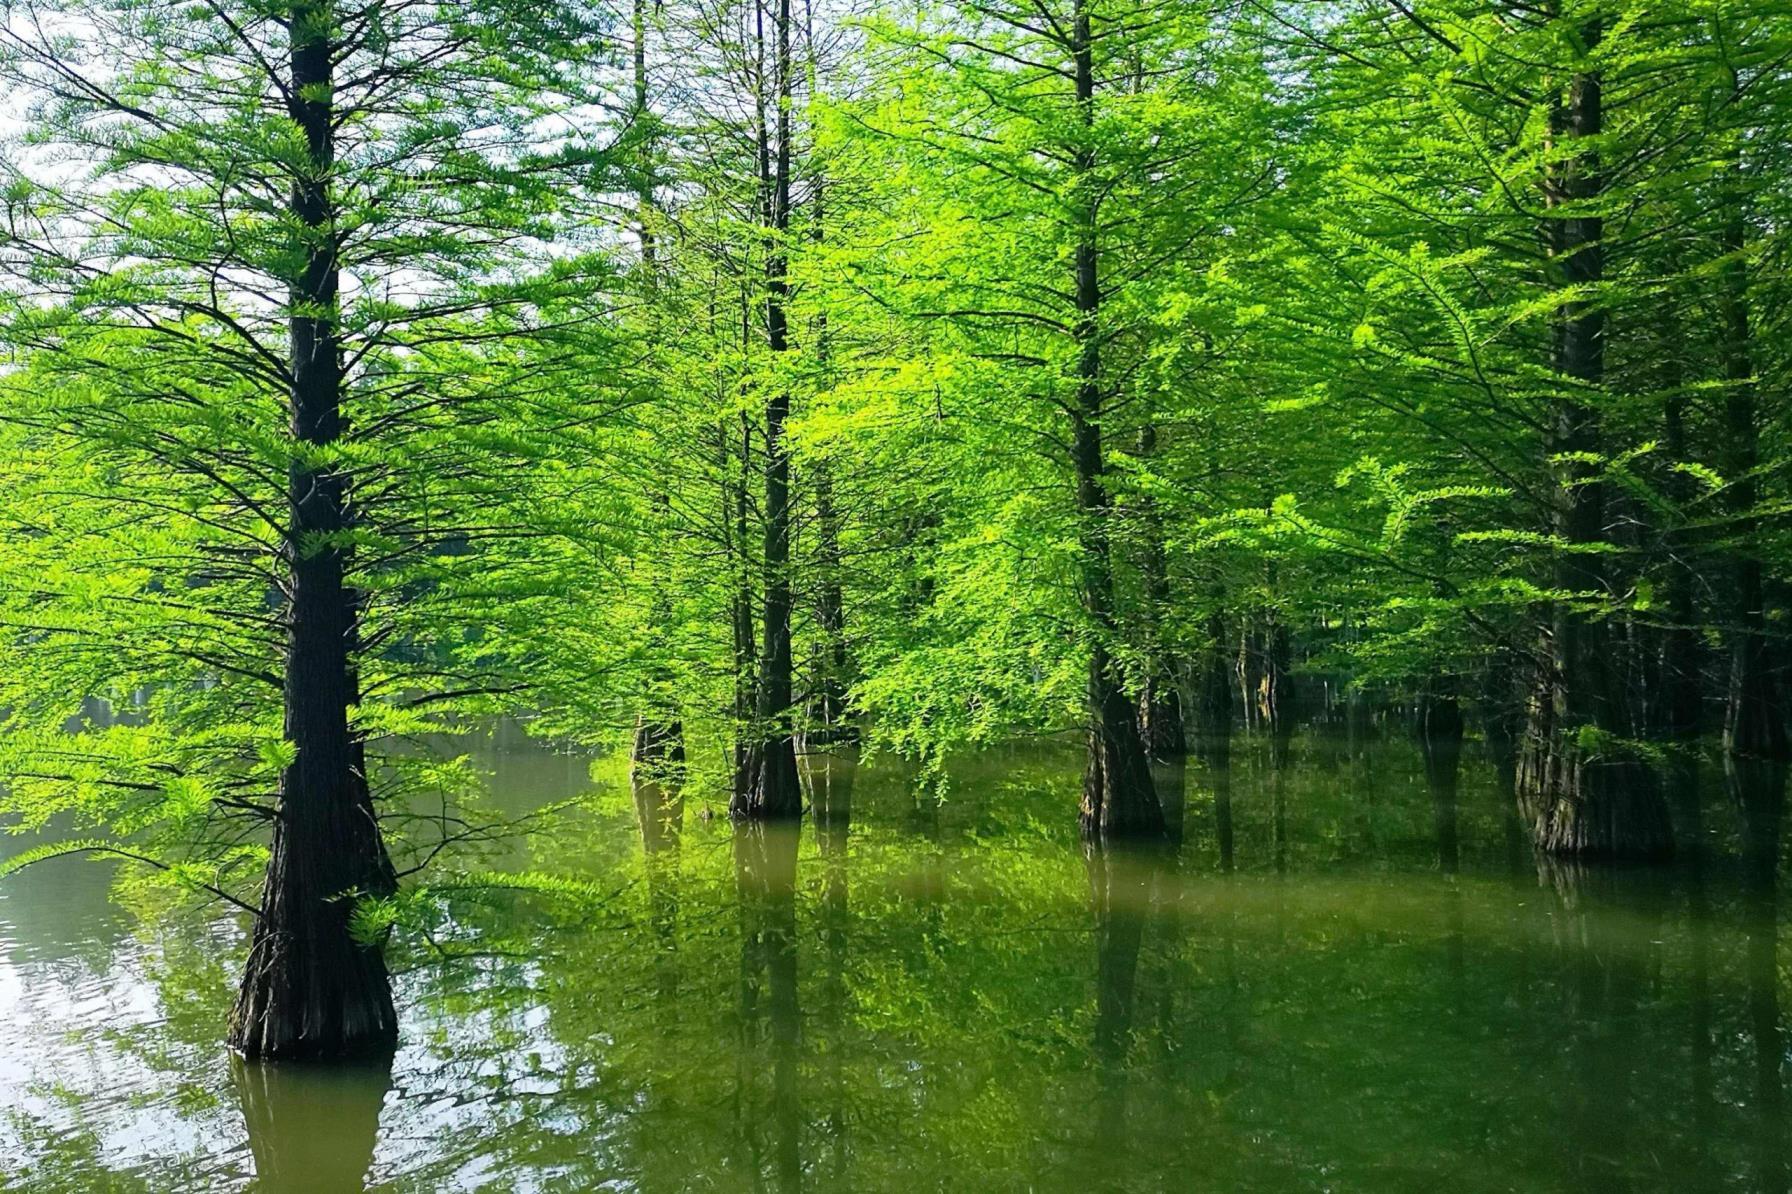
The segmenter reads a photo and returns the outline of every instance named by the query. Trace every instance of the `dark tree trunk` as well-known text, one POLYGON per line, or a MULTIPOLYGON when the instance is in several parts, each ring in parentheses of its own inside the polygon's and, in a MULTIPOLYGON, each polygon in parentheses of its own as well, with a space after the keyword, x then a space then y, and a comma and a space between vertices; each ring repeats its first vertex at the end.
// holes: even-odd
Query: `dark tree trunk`
MULTIPOLYGON (((662 577, 653 599, 653 671, 649 681, 646 705, 638 717, 632 752, 633 771, 646 782, 683 784, 685 757, 683 727, 669 669, 663 664, 672 612, 669 590, 662 577)), ((644 139, 643 154, 646 160, 636 197, 642 273, 651 296, 657 290, 657 258, 653 219, 655 200, 652 144, 644 139)), ((639 127, 651 121, 646 60, 647 21, 645 0, 633 0, 631 27, 633 39, 633 120, 639 127)), ((668 540, 674 533, 670 494, 662 489, 652 495, 654 512, 659 516, 658 535, 668 540)), ((656 342, 660 335, 656 319, 649 332, 656 342)))
POLYGON ((686 760, 682 721, 663 709, 653 715, 643 713, 637 721, 632 748, 632 771, 636 780, 665 784, 677 787, 683 783, 686 760))
MULTIPOLYGON (((1144 540, 1140 564, 1144 593, 1144 622, 1146 630, 1147 675, 1139 699, 1139 721, 1148 756, 1157 761, 1180 759, 1186 752, 1185 730, 1178 672, 1165 645, 1164 619, 1170 608, 1169 576, 1162 527, 1155 499, 1148 492, 1139 498, 1139 521, 1144 540)), ((1157 452, 1157 429, 1147 425, 1139 433, 1139 458, 1148 459, 1157 452)))
POLYGON ((249 1058, 327 1057, 391 1052, 397 1039, 396 1016, 381 944, 357 942, 349 929, 355 895, 390 895, 396 882, 370 798, 362 748, 349 724, 349 711, 358 699, 354 667, 359 601, 345 580, 346 551, 339 540, 350 524, 345 480, 310 452, 336 443, 343 433, 336 218, 329 186, 335 151, 330 93, 334 15, 328 2, 294 4, 291 14, 292 115, 305 137, 311 163, 292 185, 291 212, 304 232, 305 268, 292 285, 290 431, 308 453, 289 468, 288 588, 284 734, 295 756, 282 773, 262 905, 228 1035, 232 1049, 249 1058))
MULTIPOLYGON (((1666 609, 1671 623, 1661 641, 1655 708, 1650 719, 1653 732, 1679 741, 1697 736, 1701 721, 1701 654, 1695 594, 1696 568, 1687 536, 1682 532, 1668 537, 1666 609)), ((1682 365, 1686 346, 1675 321, 1668 329, 1662 345, 1664 398, 1663 423, 1665 448, 1671 463, 1685 463, 1691 459, 1686 423, 1688 399, 1682 365)), ((1693 477, 1677 470, 1667 480, 1667 492, 1677 508, 1677 522, 1684 524, 1696 495, 1693 477)))
MULTIPOLYGON (((813 734, 825 743, 849 743, 858 740, 858 728, 847 721, 846 693, 852 679, 847 645, 840 518, 835 502, 831 469, 822 461, 814 469, 819 577, 818 620, 823 637, 814 712, 818 728, 813 734)), ((815 351, 819 369, 828 372, 830 348, 826 312, 817 317, 815 351)), ((818 180, 814 202, 814 239, 819 243, 825 239, 824 185, 818 180)))
MULTIPOLYGON (((1285 766, 1288 760, 1290 743, 1295 723, 1295 700, 1292 679, 1292 652, 1288 627, 1278 614, 1271 610, 1263 641, 1264 653, 1260 694, 1263 722, 1270 734, 1272 763, 1277 767, 1285 766)), ((1274 575, 1273 570, 1269 578, 1273 587, 1274 575)))
POLYGON ((1217 606, 1209 616, 1207 626, 1208 644, 1202 651, 1196 677, 1196 748, 1202 758, 1213 765, 1228 760, 1233 723, 1233 661, 1229 652, 1225 617, 1217 606))
POLYGON ((845 602, 841 578, 842 564, 839 517, 834 501, 831 472, 823 465, 815 470, 818 555, 822 574, 819 588, 818 619, 823 638, 814 713, 818 727, 813 733, 820 742, 847 743, 858 740, 857 728, 848 721, 846 693, 852 678, 845 629, 845 602))
MULTIPOLYGON (((736 565, 735 591, 730 602, 733 649, 733 762, 731 808, 751 801, 757 778, 756 688, 757 656, 753 607, 752 561, 747 547, 750 509, 748 486, 752 465, 752 429, 745 415, 741 415, 739 467, 727 489, 727 499, 732 508, 725 513, 724 526, 731 527, 730 546, 736 565)), ((728 476, 732 455, 724 431, 723 476, 728 476)))
POLYGON ((1207 774, 1213 789, 1216 835, 1220 868, 1223 873, 1230 873, 1234 867, 1235 840, 1231 788, 1231 768, 1229 756, 1209 764, 1207 774))
MULTIPOLYGON (((1557 599, 1542 644, 1516 776, 1517 794, 1538 846, 1547 851, 1583 855, 1656 857, 1672 850, 1671 829, 1665 805, 1645 767, 1615 740, 1623 734, 1622 706, 1612 688, 1608 624, 1578 608, 1577 599, 1557 599)), ((1603 487, 1591 462, 1602 448, 1597 410, 1587 405, 1603 381, 1607 318, 1597 298, 1576 297, 1557 314, 1552 364, 1562 383, 1546 446, 1553 479, 1552 532, 1567 545, 1606 544, 1603 487)), ((1550 206, 1569 209, 1547 221, 1546 230, 1559 282, 1589 292, 1603 283, 1602 218, 1586 210, 1602 193, 1601 166, 1594 148, 1578 148, 1553 169, 1546 198, 1550 206)), ((1584 145, 1602 132, 1601 79, 1596 71, 1574 74, 1552 117, 1552 135, 1560 145, 1584 145)), ((1608 588, 1599 553, 1570 550, 1556 554, 1555 588, 1596 601, 1608 588)), ((1590 47, 1600 41, 1601 27, 1596 18, 1580 28, 1581 39, 1590 47)))
POLYGON ((679 848, 682 837, 684 810, 684 799, 681 789, 674 785, 637 781, 631 785, 645 854, 650 858, 679 848))
MULTIPOLYGON (((647 23, 646 8, 647 0, 633 0, 631 19, 633 84, 633 121, 639 126, 651 120, 646 62, 647 23)), ((652 224, 655 198, 654 162, 652 140, 643 137, 643 153, 646 163, 641 174, 637 199, 638 233, 643 264, 651 280, 656 261, 655 231, 652 224)))
POLYGON ((1732 552, 1732 621, 1724 735, 1725 747, 1733 754, 1783 760, 1787 755, 1787 738, 1767 642, 1764 633, 1764 589, 1755 510, 1758 500, 1759 434, 1756 391, 1750 341, 1746 221, 1739 159, 1729 168, 1733 183, 1725 197, 1726 211, 1721 247, 1724 257, 1721 279, 1726 391, 1723 406, 1727 505, 1732 552))
MULTIPOLYGON (((748 799, 734 801, 733 815, 755 819, 787 819, 801 816, 802 796, 794 746, 791 581, 789 570, 791 535, 791 465, 785 429, 790 412, 790 392, 779 385, 765 403, 766 424, 763 641, 760 663, 756 726, 758 736, 757 769, 748 799)), ((789 0, 777 0, 776 29, 777 125, 772 152, 770 206, 771 251, 767 259, 767 349, 776 356, 788 350, 787 308, 789 293, 785 239, 789 227, 792 105, 789 0)))
POLYGON ((1101 358, 1100 310, 1102 297, 1097 244, 1098 202, 1094 152, 1088 141, 1095 119, 1094 39, 1086 0, 1075 0, 1071 33, 1076 103, 1085 134, 1073 164, 1082 217, 1073 259, 1079 354, 1075 399, 1071 412, 1071 451, 1081 529, 1081 596, 1090 631, 1087 701, 1088 745, 1080 818, 1084 835, 1117 838, 1163 835, 1164 825, 1134 707, 1127 698, 1109 647, 1117 635, 1110 537, 1111 498, 1105 487, 1102 424, 1105 397, 1101 358))
POLYGON ((1446 874, 1456 874, 1459 861, 1457 797, 1464 724, 1458 701, 1446 685, 1440 682, 1432 685, 1419 698, 1417 714, 1417 735, 1423 760, 1427 787, 1432 799, 1440 868, 1446 874))

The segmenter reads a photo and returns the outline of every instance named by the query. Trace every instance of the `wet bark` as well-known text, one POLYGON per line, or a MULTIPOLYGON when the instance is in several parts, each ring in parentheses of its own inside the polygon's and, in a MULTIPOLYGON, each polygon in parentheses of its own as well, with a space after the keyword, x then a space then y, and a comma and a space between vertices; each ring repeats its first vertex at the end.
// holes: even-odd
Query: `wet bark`
MULTIPOLYGON (((284 732, 295 756, 281 774, 266 880, 245 974, 228 1028, 231 1048, 250 1058, 327 1057, 390 1052, 397 1042, 396 1014, 380 943, 357 942, 349 929, 355 896, 391 894, 396 882, 372 805, 361 745, 348 718, 358 698, 353 656, 358 636, 359 600, 346 581, 347 553, 340 539, 351 523, 345 478, 310 452, 289 467, 284 732)), ((330 190, 335 145, 331 101, 333 11, 327 0, 293 5, 290 26, 291 114, 305 139, 311 166, 295 179, 289 204, 304 238, 305 264, 290 293, 290 434, 308 450, 334 446, 343 434, 336 215, 330 190)))
MULTIPOLYGON (((1580 602, 1598 600, 1608 589, 1603 563, 1596 548, 1607 542, 1603 486, 1591 461, 1603 450, 1598 413, 1589 403, 1603 381, 1607 318, 1597 299, 1583 296, 1603 283, 1603 219, 1587 210, 1604 189, 1597 151, 1579 147, 1552 170, 1545 200, 1556 210, 1545 225, 1558 283, 1583 289, 1583 295, 1564 303, 1557 313, 1552 364, 1563 385, 1551 415, 1546 450, 1552 481, 1551 532, 1571 549, 1557 551, 1552 581, 1557 591, 1578 596, 1555 599, 1543 636, 1516 777, 1518 797, 1537 845, 1546 851, 1581 855, 1657 857, 1672 851, 1672 835, 1665 805, 1646 768, 1616 740, 1624 734, 1622 702, 1612 686, 1609 625, 1580 607, 1580 602)), ((1552 136, 1560 145, 1582 145, 1602 134, 1602 81, 1597 71, 1575 73, 1552 114, 1552 136)), ((1578 31, 1589 48, 1601 41, 1601 24, 1594 18, 1578 31)))
POLYGON ((1074 279, 1077 319, 1074 330, 1079 351, 1075 395, 1071 410, 1071 452, 1081 530, 1081 597, 1090 632, 1087 690, 1088 744, 1080 816, 1083 834, 1105 838, 1158 837, 1164 833, 1163 821, 1133 703, 1127 698, 1109 645, 1117 638, 1110 532, 1111 498, 1104 484, 1103 422, 1106 384, 1102 369, 1100 311, 1102 298, 1097 237, 1099 199, 1093 149, 1088 142, 1095 118, 1094 42, 1087 0, 1075 0, 1071 34, 1076 106, 1086 133, 1077 150, 1073 170, 1081 208, 1074 255, 1074 279))

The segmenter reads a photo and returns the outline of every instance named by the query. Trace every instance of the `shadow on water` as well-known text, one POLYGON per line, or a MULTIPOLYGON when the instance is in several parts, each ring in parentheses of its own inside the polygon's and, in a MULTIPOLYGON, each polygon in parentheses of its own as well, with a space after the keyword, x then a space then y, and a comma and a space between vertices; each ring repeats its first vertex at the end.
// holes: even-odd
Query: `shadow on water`
POLYGON ((355 1194, 364 1191, 378 1136, 382 1109, 392 1085, 391 1062, 347 1064, 248 1062, 233 1058, 231 1067, 254 1163, 255 1179, 250 1189, 267 1194, 355 1194))

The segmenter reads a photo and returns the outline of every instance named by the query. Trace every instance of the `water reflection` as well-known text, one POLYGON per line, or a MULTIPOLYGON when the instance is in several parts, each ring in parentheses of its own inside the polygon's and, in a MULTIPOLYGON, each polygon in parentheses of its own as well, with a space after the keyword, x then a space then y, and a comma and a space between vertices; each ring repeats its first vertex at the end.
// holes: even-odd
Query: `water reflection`
POLYGON ((1091 1046, 1097 1076, 1099 1107, 1093 1121, 1095 1137, 1090 1146, 1093 1153, 1127 1148, 1128 1130, 1127 1099, 1131 1073, 1128 1061, 1134 1023, 1141 942, 1159 877, 1165 871, 1166 849, 1150 847, 1131 848, 1090 844, 1084 848, 1095 939, 1096 1011, 1091 1046))
POLYGON ((844 744, 803 757, 802 764, 809 791, 817 847, 823 863, 824 882, 820 921, 822 976, 820 1007, 817 1018, 816 1046, 821 1055, 821 1085, 827 1108, 824 1131, 815 1160, 815 1170, 844 1189, 850 1169, 847 1118, 848 1083, 845 1059, 849 1007, 847 965, 850 920, 848 847, 851 825, 853 787, 860 767, 857 746, 844 744))
POLYGON ((390 1063, 331 1065, 232 1061, 232 1078, 239 1098, 254 1166, 253 1190, 267 1194, 358 1194, 363 1191, 375 1148, 382 1108, 392 1084, 390 1063))
POLYGON ((800 828, 794 825, 746 823, 734 828, 734 857, 740 921, 739 1017, 741 1044, 735 1113, 747 1168, 756 1181, 768 1165, 779 1189, 794 1190, 801 1187, 800 1110, 797 1069, 800 1029, 797 938, 794 895, 800 828), (769 1050, 771 1081, 769 1108, 762 1089, 765 1057, 769 1050), (770 1125, 768 1150, 764 1124, 770 1125))
MULTIPOLYGON (((842 748, 802 759, 810 814, 799 827, 754 829, 688 815, 676 788, 600 788, 536 836, 507 844, 500 865, 582 877, 603 897, 569 907, 532 893, 443 895, 438 924, 466 954, 451 964, 400 938, 404 1040, 391 1075, 231 1067, 217 1037, 242 934, 228 918, 147 930, 101 898, 109 868, 79 870, 85 917, 56 921, 57 871, 38 896, 30 874, 0 889, 0 1088, 13 1115, 0 1121, 0 1187, 72 1188, 187 1189, 728 1189, 1142 1189, 1785 1190, 1786 977, 1780 964, 1784 771, 1708 766, 1676 772, 1676 808, 1709 844, 1669 870, 1540 866, 1526 848, 1516 879, 1504 834, 1511 794, 1477 749, 1446 758, 1397 738, 1350 752, 1297 736, 1282 767, 1264 734, 1157 778, 1181 842, 1161 852, 1085 851, 1073 827, 1080 761, 1074 747, 1003 751, 953 768, 943 789, 893 762, 842 748)), ((492 799, 506 815, 563 799, 585 785, 585 763, 555 756, 506 762, 492 799)))
POLYGON ((1749 1023, 1754 1044, 1755 1156, 1759 1189, 1777 1193, 1787 1189, 1786 1125, 1783 1074, 1786 1041, 1782 1027, 1777 942, 1779 924, 1777 894, 1787 774, 1784 764, 1772 761, 1729 759, 1726 768, 1727 781, 1743 820, 1744 922, 1749 1023))

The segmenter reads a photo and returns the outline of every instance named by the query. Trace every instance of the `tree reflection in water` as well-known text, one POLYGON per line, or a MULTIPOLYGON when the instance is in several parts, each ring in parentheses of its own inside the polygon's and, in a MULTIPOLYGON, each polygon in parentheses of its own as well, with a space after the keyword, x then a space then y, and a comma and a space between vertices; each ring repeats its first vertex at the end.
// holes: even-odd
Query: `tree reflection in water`
MULTIPOLYGON (((15 1113, 0 1125, 0 1162, 59 1189, 123 1170, 118 1189, 587 1189, 1123 1188, 1413 1190, 1784 1190, 1786 986, 1778 948, 1784 775, 1773 769, 1684 772, 1675 802, 1683 818, 1696 809, 1711 846, 1666 869, 1555 867, 1511 877, 1501 776, 1472 750, 1447 774, 1407 740, 1365 746, 1357 763, 1301 737, 1275 769, 1267 739, 1239 739, 1229 766, 1205 759, 1158 775, 1180 842, 1163 852, 1085 852, 1066 822, 1040 810, 1074 807, 1081 767, 1075 749, 1012 750, 953 767, 942 792, 909 769, 841 747, 803 759, 810 813, 800 827, 747 829, 696 815, 696 790, 603 788, 532 836, 473 863, 581 878, 592 894, 571 902, 541 892, 443 889, 428 925, 443 954, 401 931, 395 951, 408 1016, 393 1073, 232 1067, 219 1047, 214 989, 226 993, 243 935, 230 918, 132 936, 128 916, 82 920, 99 936, 51 959, 20 883, 0 902, 1 966, 0 1077, 15 1113)), ((490 799, 504 817, 567 795, 569 767, 559 759, 510 768, 490 799)))

